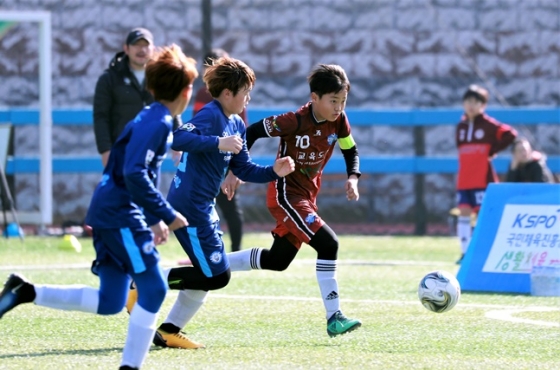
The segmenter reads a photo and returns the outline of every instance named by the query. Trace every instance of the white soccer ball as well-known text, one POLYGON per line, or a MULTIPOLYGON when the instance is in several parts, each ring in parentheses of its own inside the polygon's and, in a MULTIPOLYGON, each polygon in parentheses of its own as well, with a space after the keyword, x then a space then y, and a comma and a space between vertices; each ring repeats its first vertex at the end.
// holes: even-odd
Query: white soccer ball
POLYGON ((442 313, 450 310, 458 303, 461 293, 461 289, 458 281, 453 275, 445 271, 432 271, 423 277, 418 287, 418 296, 420 301, 425 308, 433 312, 442 313))

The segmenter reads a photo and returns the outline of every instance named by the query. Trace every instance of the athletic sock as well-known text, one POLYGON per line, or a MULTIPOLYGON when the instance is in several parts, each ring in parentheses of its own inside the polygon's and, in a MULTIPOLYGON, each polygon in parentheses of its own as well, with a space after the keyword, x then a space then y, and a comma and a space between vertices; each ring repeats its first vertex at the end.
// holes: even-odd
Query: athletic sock
POLYGON ((251 249, 241 250, 241 251, 229 253, 227 255, 230 265, 231 271, 249 271, 253 269, 261 269, 260 260, 263 248, 253 248, 251 249))
POLYGON ((470 216, 459 216, 457 224, 457 235, 460 241, 461 250, 464 255, 467 251, 471 238, 471 234, 472 232, 470 222, 470 216))
POLYGON ((168 333, 177 333, 176 329, 172 329, 171 327, 167 327, 167 324, 172 324, 176 328, 183 329, 186 325, 194 316, 204 303, 208 292, 200 290, 180 290, 177 299, 164 322, 159 328, 168 333), (174 331, 165 330, 166 327, 174 331))
POLYGON ((334 313, 340 309, 340 306, 338 290, 338 284, 336 278, 336 274, 337 260, 322 260, 318 259, 316 262, 316 275, 324 305, 326 312, 326 318, 329 319, 334 313))
POLYGON ((92 313, 97 313, 99 305, 99 290, 97 289, 82 285, 68 285, 64 286, 50 285, 39 285, 35 285, 36 298, 34 302, 37 305, 56 309, 78 311, 92 313))
POLYGON ((127 336, 122 358, 121 366, 129 366, 133 368, 140 368, 145 360, 152 342, 155 332, 157 318, 158 314, 147 311, 137 304, 130 315, 128 330, 127 336))

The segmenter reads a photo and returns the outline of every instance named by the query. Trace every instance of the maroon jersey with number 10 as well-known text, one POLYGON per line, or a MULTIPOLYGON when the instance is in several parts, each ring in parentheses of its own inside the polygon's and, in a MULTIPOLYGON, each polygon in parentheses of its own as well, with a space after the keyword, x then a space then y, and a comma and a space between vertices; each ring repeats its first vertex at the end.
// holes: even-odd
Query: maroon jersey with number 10
MULTIPOLYGON (((285 178, 284 188, 277 191, 283 191, 287 198, 298 197, 310 200, 314 205, 321 186, 321 177, 323 169, 332 155, 336 140, 349 137, 351 132, 349 121, 343 112, 335 121, 317 122, 313 114, 311 103, 307 103, 295 112, 290 112, 277 116, 273 116, 263 120, 264 128, 269 137, 281 137, 277 155, 278 158, 288 156, 292 157, 295 163, 295 171, 285 178)), ((276 182, 270 182, 267 195, 269 206, 277 204, 276 199, 276 182)))

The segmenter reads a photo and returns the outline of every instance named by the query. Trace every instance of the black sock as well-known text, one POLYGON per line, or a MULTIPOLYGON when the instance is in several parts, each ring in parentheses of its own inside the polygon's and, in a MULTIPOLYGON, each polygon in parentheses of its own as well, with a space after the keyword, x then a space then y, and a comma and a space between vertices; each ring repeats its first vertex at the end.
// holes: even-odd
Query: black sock
POLYGON ((170 323, 162 323, 159 327, 159 329, 167 333, 171 334, 175 334, 180 332, 180 328, 170 323))

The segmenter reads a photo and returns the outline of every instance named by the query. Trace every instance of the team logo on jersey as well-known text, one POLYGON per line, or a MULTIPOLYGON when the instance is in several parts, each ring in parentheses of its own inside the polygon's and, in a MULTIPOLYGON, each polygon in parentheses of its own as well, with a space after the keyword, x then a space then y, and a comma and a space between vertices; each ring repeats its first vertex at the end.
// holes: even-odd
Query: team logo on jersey
POLYGON ((272 132, 274 130, 281 132, 281 130, 277 124, 276 122, 277 116, 271 116, 273 117, 265 118, 263 122, 268 132, 272 132))
POLYGON ((189 122, 190 123, 186 123, 182 125, 181 124, 180 130, 182 130, 190 132, 194 130, 195 129, 195 125, 189 122))
POLYGON ((222 260, 222 253, 218 251, 216 251, 212 253, 209 258, 212 263, 217 264, 221 262, 222 260))
POLYGON ((305 222, 309 225, 310 225, 316 221, 317 215, 313 213, 309 213, 305 219, 305 222))
POLYGON ((153 160, 155 156, 155 152, 149 149, 148 149, 146 154, 145 161, 145 165, 148 166, 153 160))
POLYGON ((322 135, 321 130, 316 130, 314 136, 321 136, 322 135))
POLYGON ((148 254, 152 253, 155 247, 155 246, 152 241, 151 241, 144 243, 142 247, 142 251, 146 254, 148 254))
POLYGON ((477 129, 474 134, 475 138, 480 140, 481 139, 484 137, 484 131, 481 129, 477 129))
POLYGON ((334 134, 330 134, 327 138, 328 142, 329 145, 333 145, 337 140, 338 136, 337 135, 333 133, 334 134))

